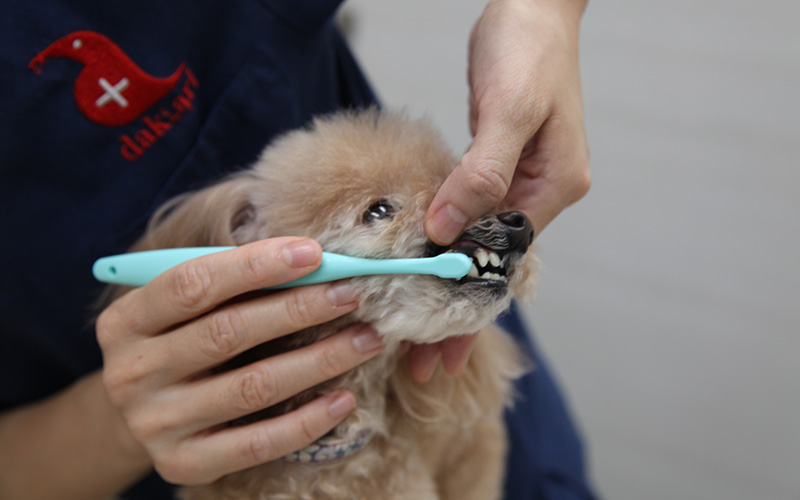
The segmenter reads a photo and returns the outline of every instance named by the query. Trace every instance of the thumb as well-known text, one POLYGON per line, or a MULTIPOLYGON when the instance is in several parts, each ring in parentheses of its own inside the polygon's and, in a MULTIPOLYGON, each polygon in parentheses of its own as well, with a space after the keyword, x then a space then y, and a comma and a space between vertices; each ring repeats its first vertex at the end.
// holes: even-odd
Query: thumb
POLYGON ((444 245, 452 243, 470 222, 492 210, 504 199, 507 193, 523 148, 528 139, 525 134, 502 123, 481 123, 473 142, 462 158, 460 163, 450 174, 437 193, 426 214, 425 229, 428 236, 435 244, 444 245))

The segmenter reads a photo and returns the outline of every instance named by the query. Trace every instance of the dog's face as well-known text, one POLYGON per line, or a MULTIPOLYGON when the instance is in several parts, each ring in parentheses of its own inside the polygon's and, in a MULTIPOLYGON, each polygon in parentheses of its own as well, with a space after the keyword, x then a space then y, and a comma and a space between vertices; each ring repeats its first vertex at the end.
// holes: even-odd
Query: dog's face
POLYGON ((516 212, 485 216, 479 220, 451 247, 440 247, 429 241, 424 232, 424 216, 436 192, 457 163, 436 132, 424 122, 409 120, 402 115, 373 111, 339 114, 316 120, 309 129, 288 133, 269 146, 255 165, 243 175, 205 191, 217 201, 224 198, 231 209, 216 212, 234 241, 206 241, 201 244, 240 244, 277 236, 306 236, 316 239, 327 252, 370 258, 406 258, 427 257, 452 250, 469 255, 475 264, 469 276, 456 281, 423 275, 397 275, 354 278, 353 283, 363 298, 356 319, 373 324, 387 340, 410 340, 416 342, 434 342, 453 335, 475 332, 488 324, 509 305, 512 295, 530 285, 535 259, 528 250, 533 238, 533 229, 525 216, 516 212), (228 194, 213 193, 215 189, 226 190, 228 194))
POLYGON ((525 256, 533 238, 533 228, 522 213, 488 215, 480 219, 450 248, 438 247, 429 241, 424 232, 424 215, 439 187, 457 163, 436 132, 423 122, 413 122, 401 116, 374 111, 337 115, 316 121, 311 129, 289 133, 267 149, 255 167, 248 205, 249 217, 234 231, 239 243, 270 237, 290 235, 314 237, 326 251, 368 258, 405 258, 426 257, 449 251, 461 252, 471 256, 475 265, 469 276, 457 281, 422 275, 399 275, 358 278, 352 281, 362 294, 362 305, 358 312, 359 319, 372 323, 386 338, 431 342, 453 335, 476 331, 491 321, 508 306, 514 289, 520 290, 530 278, 533 260, 525 256))

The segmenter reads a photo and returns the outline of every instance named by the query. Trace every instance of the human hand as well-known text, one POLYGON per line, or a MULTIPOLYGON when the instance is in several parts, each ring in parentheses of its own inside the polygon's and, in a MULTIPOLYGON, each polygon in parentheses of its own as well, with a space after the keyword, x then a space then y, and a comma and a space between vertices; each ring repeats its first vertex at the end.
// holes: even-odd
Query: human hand
MULTIPOLYGON (((429 238, 437 244, 446 245, 452 243, 470 222, 490 211, 521 211, 529 217, 538 235, 561 211, 584 196, 590 187, 589 161, 583 114, 578 63, 578 30, 581 16, 586 4, 585 0, 558 1, 548 0, 491 0, 474 26, 469 43, 470 125, 474 140, 458 166, 441 187, 428 210, 425 225, 429 238)), ((409 355, 412 376, 420 382, 430 378, 440 357, 448 373, 457 374, 463 370, 475 341, 474 335, 464 335, 435 344, 412 346, 409 355)))
POLYGON ((346 282, 295 288, 246 300, 231 301, 244 293, 294 280, 316 269, 321 261, 321 247, 311 239, 275 238, 189 261, 161 275, 146 286, 132 291, 110 305, 97 320, 97 334, 104 356, 103 380, 110 399, 122 411, 132 436, 144 446, 158 472, 166 481, 182 484, 205 484, 229 473, 271 461, 312 443, 344 419, 355 406, 354 395, 345 391, 323 396, 285 415, 239 427, 227 428, 224 423, 270 406, 347 371, 379 353, 382 345, 374 330, 364 325, 355 325, 312 345, 223 373, 211 374, 210 370, 246 350, 264 342, 341 316, 357 308, 357 297, 346 282))
POLYGON ((430 380, 440 360, 446 372, 452 376, 460 376, 464 370, 477 339, 477 334, 466 334, 458 336, 451 337, 439 342, 430 344, 415 344, 409 346, 408 351, 409 370, 413 379, 418 382, 426 382, 430 380))
POLYGON ((474 140, 458 166, 443 184, 429 208, 426 219, 426 231, 430 239, 441 245, 451 244, 469 222, 494 209, 523 211, 530 219, 538 235, 562 210, 586 195, 590 184, 588 150, 585 132, 578 65, 578 27, 586 0, 491 0, 472 30, 469 46, 470 125, 474 140))

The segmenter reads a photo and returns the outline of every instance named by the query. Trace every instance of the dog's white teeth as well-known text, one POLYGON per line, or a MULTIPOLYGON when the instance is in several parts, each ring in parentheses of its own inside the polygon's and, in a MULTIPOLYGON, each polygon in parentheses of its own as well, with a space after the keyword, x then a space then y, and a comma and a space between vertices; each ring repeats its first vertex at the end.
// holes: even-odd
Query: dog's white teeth
POLYGON ((477 268, 474 263, 472 265, 468 273, 468 276, 477 278, 479 275, 477 268))
POLYGON ((497 273, 491 273, 487 271, 483 273, 480 277, 481 279, 497 281, 504 282, 508 282, 507 278, 497 273))
POLYGON ((485 267, 488 263, 490 259, 489 255, 486 251, 482 250, 478 250, 475 254, 474 256, 477 260, 479 264, 481 267, 485 267))
POLYGON ((492 266, 499 268, 501 265, 501 259, 498 254, 494 253, 496 252, 492 252, 488 254, 488 259, 492 266))

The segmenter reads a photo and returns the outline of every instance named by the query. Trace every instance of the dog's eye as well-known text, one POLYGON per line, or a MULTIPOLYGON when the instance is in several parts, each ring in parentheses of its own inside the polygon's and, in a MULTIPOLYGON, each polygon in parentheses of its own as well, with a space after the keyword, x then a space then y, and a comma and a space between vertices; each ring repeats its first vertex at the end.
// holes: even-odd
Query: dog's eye
POLYGON ((362 222, 369 223, 380 220, 393 218, 395 211, 394 207, 385 200, 379 200, 370 206, 363 215, 362 222))

